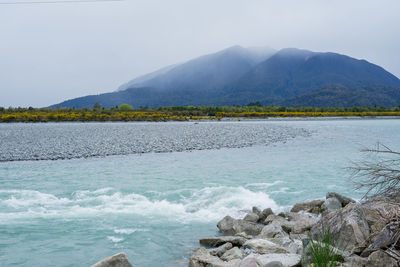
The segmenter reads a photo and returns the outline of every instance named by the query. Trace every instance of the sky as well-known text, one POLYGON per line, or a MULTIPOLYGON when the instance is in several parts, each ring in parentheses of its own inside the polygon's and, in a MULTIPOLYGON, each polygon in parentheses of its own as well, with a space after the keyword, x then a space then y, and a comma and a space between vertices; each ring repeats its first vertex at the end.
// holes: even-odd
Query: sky
POLYGON ((181 62, 235 45, 246 47, 267 46, 277 49, 293 47, 322 52, 335 52, 366 60, 381 66, 400 78, 400 0, 274 0, 130 0, 107 2, 66 3, 48 4, 1 4, 27 0, 0 0, 0 102, 0 106, 43 107, 76 97, 114 91, 122 84, 138 76, 172 64, 181 62))

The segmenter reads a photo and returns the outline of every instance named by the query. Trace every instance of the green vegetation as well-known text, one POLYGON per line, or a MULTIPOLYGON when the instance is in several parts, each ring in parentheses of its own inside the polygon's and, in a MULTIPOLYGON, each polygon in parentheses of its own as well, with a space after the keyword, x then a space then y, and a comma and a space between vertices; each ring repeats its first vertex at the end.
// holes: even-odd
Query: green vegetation
POLYGON ((131 106, 127 104, 122 104, 119 106, 119 110, 124 111, 131 111, 135 109, 131 106))
POLYGON ((333 237, 333 235, 329 228, 322 227, 322 230, 314 240, 311 237, 310 244, 311 259, 313 266, 318 267, 332 267, 339 266, 338 262, 342 260, 341 256, 339 254, 337 249, 338 245, 333 237))
POLYGON ((97 103, 91 108, 83 108, 79 109, 73 108, 11 108, 4 108, 0 107, 0 122, 38 122, 61 121, 171 121, 169 120, 179 121, 209 119, 236 118, 259 118, 282 117, 329 117, 352 116, 400 116, 400 106, 394 108, 378 107, 327 108, 305 107, 301 107, 291 108, 279 106, 262 106, 256 102, 245 106, 222 106, 218 107, 212 106, 175 106, 155 108, 151 108, 143 107, 136 109, 129 105, 125 104, 111 108, 102 107, 97 103))

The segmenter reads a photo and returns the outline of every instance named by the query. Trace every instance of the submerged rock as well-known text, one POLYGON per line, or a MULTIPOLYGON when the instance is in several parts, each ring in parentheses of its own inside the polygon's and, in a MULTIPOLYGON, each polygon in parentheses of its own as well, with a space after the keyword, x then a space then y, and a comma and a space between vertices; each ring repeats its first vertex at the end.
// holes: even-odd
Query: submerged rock
POLYGON ((129 261, 125 253, 118 253, 118 254, 108 257, 93 265, 91 266, 94 267, 133 267, 133 266, 129 261))

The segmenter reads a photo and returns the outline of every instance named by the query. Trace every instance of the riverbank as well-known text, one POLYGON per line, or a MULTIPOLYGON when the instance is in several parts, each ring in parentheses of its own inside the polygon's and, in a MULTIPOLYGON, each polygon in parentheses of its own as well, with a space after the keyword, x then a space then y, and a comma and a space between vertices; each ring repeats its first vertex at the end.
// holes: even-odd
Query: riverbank
POLYGON ((46 108, 7 108, 9 109, 0 108, 0 122, 6 123, 15 122, 78 122, 141 121, 190 121, 236 119, 234 120, 247 119, 291 118, 319 118, 342 117, 400 117, 400 108, 387 108, 383 107, 361 108, 325 108, 303 107, 292 108, 280 107, 259 107, 255 106, 235 107, 189 107, 143 108, 139 109, 125 110, 117 107, 113 108, 84 108, 80 109, 68 108, 60 108, 56 109, 46 108))
POLYGON ((222 236, 201 239, 200 244, 204 247, 196 249, 190 259, 189 267, 255 266, 253 267, 263 266, 276 267, 315 266, 316 258, 321 251, 328 251, 335 266, 352 267, 360 266, 379 267, 396 267, 400 261, 400 223, 399 219, 400 206, 399 202, 377 200, 358 203, 351 199, 335 193, 328 193, 325 200, 316 200, 309 202, 295 204, 289 212, 276 214, 268 207, 262 211, 255 206, 243 219, 235 219, 229 216, 224 217, 217 225, 222 236), (330 241, 326 242, 328 236, 330 241))

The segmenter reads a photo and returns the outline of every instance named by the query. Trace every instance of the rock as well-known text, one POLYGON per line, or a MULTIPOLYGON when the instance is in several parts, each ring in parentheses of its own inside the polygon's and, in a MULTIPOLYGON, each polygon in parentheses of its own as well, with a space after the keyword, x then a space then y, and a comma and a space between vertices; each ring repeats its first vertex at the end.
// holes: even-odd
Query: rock
POLYGON ((133 266, 129 261, 125 253, 121 253, 108 257, 93 265, 91 266, 94 267, 133 267, 133 266))
POLYGON ((283 225, 291 230, 290 232, 296 234, 301 234, 309 230, 315 225, 318 223, 318 218, 315 217, 307 214, 302 213, 298 213, 290 212, 287 215, 288 221, 291 223, 287 223, 283 225))
POLYGON ((393 267, 398 266, 395 260, 388 255, 384 252, 381 250, 380 250, 373 252, 368 258, 368 260, 366 266, 371 267, 393 267))
POLYGON ((251 212, 247 214, 243 219, 243 220, 256 223, 259 219, 259 216, 255 213, 251 212))
POLYGON ((196 252, 191 256, 188 266, 191 267, 206 267, 204 266, 211 267, 223 267, 230 266, 232 265, 228 264, 220 259, 219 257, 213 256, 205 249, 204 248, 200 248, 194 251, 196 252))
POLYGON ((206 247, 218 247, 225 244, 229 242, 230 243, 234 246, 242 246, 246 241, 246 239, 242 237, 238 236, 219 236, 221 237, 216 237, 200 239, 200 244, 206 247))
POLYGON ((218 222, 217 226, 222 233, 226 235, 233 235, 237 233, 235 229, 234 228, 235 225, 237 220, 233 218, 230 216, 225 216, 223 219, 218 222))
POLYGON ((249 248, 254 250, 258 253, 260 254, 277 253, 289 253, 289 251, 281 246, 274 243, 265 239, 262 239, 256 238, 246 241, 246 243, 242 246, 245 248, 249 248))
POLYGON ((274 215, 274 214, 271 208, 266 208, 268 209, 264 209, 259 216, 259 220, 260 222, 264 222, 266 218, 270 215, 274 215))
POLYGON ((256 214, 258 216, 260 216, 262 212, 259 208, 254 206, 252 209, 252 212, 256 214))
POLYGON ((343 250, 350 251, 354 248, 364 243, 370 234, 369 226, 364 214, 364 210, 361 204, 351 203, 340 210, 330 212, 325 215, 321 219, 316 225, 312 227, 311 232, 312 236, 316 241, 323 231, 323 229, 329 229, 332 235, 332 237, 337 243, 339 248, 343 250))
POLYGON ((342 208, 342 204, 341 203, 338 199, 334 197, 330 197, 329 199, 328 197, 322 205, 322 209, 325 211, 327 211, 338 210, 342 208))
POLYGON ((232 244, 233 243, 228 242, 224 244, 215 249, 216 250, 210 251, 210 253, 211 255, 220 257, 228 250, 229 250, 233 247, 232 244))
MULTIPOLYGON (((268 266, 268 264, 271 264, 275 262, 279 262, 283 265, 281 266, 290 267, 301 266, 301 256, 297 254, 265 254, 257 257, 257 258, 262 264, 262 266, 268 266)), ((278 265, 270 265, 273 266, 280 266, 278 265)))
POLYGON ((234 235, 238 233, 244 232, 249 235, 258 235, 261 231, 264 225, 244 220, 238 219, 238 220, 233 218, 229 216, 225 216, 220 222, 218 222, 217 226, 223 234, 228 235, 234 235))
POLYGON ((352 256, 345 258, 345 261, 343 265, 346 267, 351 267, 366 266, 367 262, 367 258, 363 258, 359 256, 355 255, 352 255, 352 256))
POLYGON ((288 221, 284 218, 283 217, 272 214, 268 216, 267 217, 264 222, 264 224, 268 225, 269 224, 273 222, 280 222, 278 223, 283 224, 287 222, 288 221))
POLYGON ((303 211, 311 213, 318 214, 322 212, 322 208, 321 207, 324 202, 323 200, 314 200, 310 202, 296 203, 291 210, 291 212, 296 212, 303 211))
POLYGON ((400 227, 400 222, 393 222, 388 224, 375 236, 375 237, 372 242, 368 247, 368 248, 363 251, 361 255, 363 257, 367 257, 373 252, 381 248, 385 248, 388 247, 394 243, 394 237, 396 232, 400 227))
POLYGON ((302 254, 303 246, 302 241, 297 239, 293 240, 287 237, 285 238, 272 238, 266 239, 280 246, 285 248, 291 253, 298 254, 302 254))
POLYGON ((250 255, 248 256, 238 263, 235 267, 263 267, 263 265, 254 255, 250 255))
POLYGON ((226 251, 220 258, 225 261, 231 261, 235 259, 242 259, 244 256, 244 252, 240 249, 237 247, 233 247, 233 248, 226 251))
POLYGON ((326 199, 333 198, 335 198, 339 200, 342 206, 343 207, 347 206, 350 203, 355 203, 356 201, 352 199, 339 194, 335 192, 328 192, 326 195, 326 199))
POLYGON ((259 236, 265 238, 272 238, 287 237, 288 235, 283 229, 281 225, 278 221, 273 221, 273 222, 265 226, 264 227, 261 232, 259 236))
POLYGON ((264 265, 262 266, 264 267, 284 267, 284 266, 281 262, 277 261, 273 261, 268 263, 264 265))

